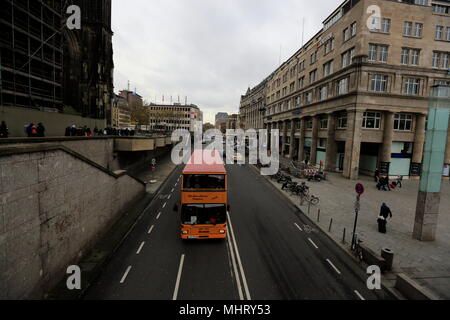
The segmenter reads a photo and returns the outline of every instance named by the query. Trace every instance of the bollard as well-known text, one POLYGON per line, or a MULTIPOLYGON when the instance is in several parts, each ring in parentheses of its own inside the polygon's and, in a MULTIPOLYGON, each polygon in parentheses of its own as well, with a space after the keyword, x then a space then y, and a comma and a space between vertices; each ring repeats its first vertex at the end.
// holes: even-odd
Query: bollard
POLYGON ((346 243, 345 239, 346 235, 346 228, 344 228, 343 231, 343 238, 342 243, 345 244, 346 243))
POLYGON ((394 252, 391 249, 387 248, 383 248, 381 252, 381 257, 385 259, 386 263, 386 265, 385 266, 387 271, 393 270, 392 269, 394 256, 394 252))
POLYGON ((331 232, 332 225, 333 221, 333 219, 331 218, 329 226, 328 232, 331 232))
POLYGON ((317 220, 317 222, 320 222, 320 209, 318 209, 317 220))

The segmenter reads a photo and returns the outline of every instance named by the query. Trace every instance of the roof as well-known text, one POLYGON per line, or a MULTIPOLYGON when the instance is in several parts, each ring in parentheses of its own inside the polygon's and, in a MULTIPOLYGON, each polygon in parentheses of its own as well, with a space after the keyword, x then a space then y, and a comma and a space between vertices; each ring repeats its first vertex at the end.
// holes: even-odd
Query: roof
POLYGON ((183 174, 196 173, 203 174, 207 173, 226 174, 225 166, 221 157, 218 151, 204 150, 195 150, 191 156, 183 171, 183 174))

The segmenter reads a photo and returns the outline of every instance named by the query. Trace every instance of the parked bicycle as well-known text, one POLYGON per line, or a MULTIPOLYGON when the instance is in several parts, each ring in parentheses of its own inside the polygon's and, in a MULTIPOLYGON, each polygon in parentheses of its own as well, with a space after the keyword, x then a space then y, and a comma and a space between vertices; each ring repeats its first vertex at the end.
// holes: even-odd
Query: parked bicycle
POLYGON ((363 251, 361 246, 362 240, 361 241, 356 233, 354 236, 355 237, 354 242, 351 249, 356 258, 360 261, 363 261, 363 251))

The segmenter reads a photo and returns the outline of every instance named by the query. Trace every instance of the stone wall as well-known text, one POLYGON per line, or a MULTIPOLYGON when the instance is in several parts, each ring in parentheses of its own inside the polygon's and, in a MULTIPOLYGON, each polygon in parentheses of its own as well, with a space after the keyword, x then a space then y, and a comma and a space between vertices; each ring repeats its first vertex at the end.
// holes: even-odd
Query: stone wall
POLYGON ((40 297, 64 275, 67 266, 73 264, 106 232, 125 210, 128 205, 141 197, 144 193, 144 185, 127 175, 117 175, 65 147, 43 149, 38 146, 32 146, 28 152, 21 149, 20 154, 14 154, 10 151, 0 150, 0 299, 18 299, 40 297))

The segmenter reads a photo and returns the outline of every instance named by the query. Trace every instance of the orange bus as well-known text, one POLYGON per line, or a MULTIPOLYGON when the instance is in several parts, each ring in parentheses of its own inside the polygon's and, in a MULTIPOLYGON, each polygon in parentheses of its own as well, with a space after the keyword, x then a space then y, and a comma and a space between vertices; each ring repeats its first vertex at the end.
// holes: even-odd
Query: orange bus
POLYGON ((217 151, 210 151, 196 150, 192 155, 182 174, 181 195, 181 239, 223 239, 227 237, 227 212, 229 208, 227 200, 227 173, 222 159, 217 151))

